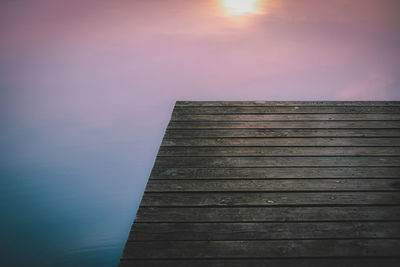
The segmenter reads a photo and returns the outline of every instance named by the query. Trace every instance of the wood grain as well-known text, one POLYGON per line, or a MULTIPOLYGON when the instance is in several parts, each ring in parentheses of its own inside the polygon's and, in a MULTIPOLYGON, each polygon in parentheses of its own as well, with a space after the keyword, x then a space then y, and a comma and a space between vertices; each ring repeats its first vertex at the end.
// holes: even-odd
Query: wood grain
POLYGON ((173 138, 175 139, 180 138, 200 138, 243 137, 252 137, 250 138, 259 137, 400 137, 400 129, 240 129, 228 130, 224 129, 210 130, 201 130, 197 129, 189 130, 175 130, 171 129, 166 132, 165 137, 166 139, 173 138))
POLYGON ((191 192, 181 192, 177 193, 173 192, 155 193, 145 192, 142 199, 141 204, 143 207, 150 206, 165 206, 186 207, 190 206, 199 207, 223 207, 246 206, 300 206, 311 205, 315 206, 350 205, 400 205, 400 192, 328 192, 308 193, 300 192, 281 192, 277 193, 271 192, 201 192, 197 193, 191 192))
POLYGON ((216 122, 205 121, 187 122, 171 121, 168 125, 168 129, 305 129, 309 128, 314 129, 359 129, 357 128, 366 129, 381 128, 385 129, 394 128, 400 128, 400 121, 335 121, 326 121, 322 120, 316 121, 302 121, 254 121, 250 122, 244 121, 216 122))
POLYGON ((133 258, 140 259, 147 258, 154 259, 177 258, 255 258, 259 257, 272 258, 309 257, 358 257, 362 256, 367 257, 379 256, 390 257, 397 256, 400 249, 400 240, 396 239, 388 239, 384 240, 376 239, 355 239, 351 240, 281 240, 259 241, 151 241, 127 242, 122 258, 133 258))
POLYGON ((400 113, 400 106, 378 106, 380 107, 372 106, 336 106, 332 107, 316 106, 261 106, 247 107, 233 106, 219 107, 215 106, 213 107, 177 107, 173 110, 175 114, 257 114, 280 113, 296 113, 301 114, 305 113, 312 114, 321 114, 325 113, 330 114, 361 113, 363 114, 370 113, 400 113))
POLYGON ((400 101, 176 101, 175 107, 191 106, 200 107, 215 106, 219 107, 242 106, 251 106, 249 107, 258 106, 274 106, 272 107, 281 106, 308 106, 315 107, 313 106, 322 107, 327 106, 331 107, 342 106, 361 106, 366 107, 379 106, 383 107, 392 106, 400 106, 400 101))
POLYGON ((282 207, 276 206, 254 207, 223 207, 219 208, 201 207, 196 208, 192 207, 145 207, 141 206, 137 213, 135 222, 283 222, 296 222, 313 221, 317 222, 336 221, 400 221, 400 207, 396 206, 365 206, 353 207, 349 206, 339 207, 282 207))
POLYGON ((285 138, 280 138, 200 138, 184 139, 180 138, 174 139, 163 139, 161 146, 256 146, 260 147, 267 146, 322 146, 326 147, 331 146, 371 146, 396 147, 400 146, 400 138, 285 138))
POLYGON ((260 191, 266 192, 285 191, 400 191, 400 179, 379 179, 277 179, 253 180, 249 179, 239 180, 240 179, 232 180, 149 180, 145 192, 214 192, 224 191, 228 192, 237 191, 251 191, 255 192, 260 191))
POLYGON ((292 222, 290 223, 138 223, 134 224, 130 233, 128 240, 133 241, 166 240, 279 240, 302 239, 335 239, 386 238, 400 238, 400 222, 318 222, 296 223, 292 222))
POLYGON ((346 167, 359 166, 393 166, 395 167, 400 166, 400 157, 354 157, 350 156, 346 157, 301 157, 293 156, 291 157, 158 157, 155 163, 155 167, 162 168, 189 167, 215 168, 244 167, 302 167, 306 166, 315 167, 322 167, 342 166, 346 167))
POLYGON ((280 267, 357 267, 361 266, 366 267, 398 267, 400 262, 399 257, 381 257, 377 258, 372 257, 364 258, 360 257, 344 258, 306 258, 286 258, 264 259, 254 259, 250 258, 240 259, 178 259, 170 260, 172 259, 152 260, 123 260, 120 264, 121 267, 170 267, 185 267, 189 266, 194 267, 223 267, 227 266, 232 267, 263 267, 267 266, 280 267))
POLYGON ((228 156, 400 156, 400 147, 292 147, 216 147, 170 147, 160 147, 158 154, 158 156, 211 156, 219 156, 223 157, 228 156))
POLYGON ((400 167, 366 167, 294 167, 276 168, 277 167, 266 168, 190 168, 186 167, 180 168, 153 168, 149 179, 267 179, 269 178, 276 179, 299 178, 297 179, 309 178, 314 179, 327 178, 400 178, 400 167))
POLYGON ((165 134, 165 139, 174 138, 196 138, 203 137, 201 138, 228 137, 252 137, 250 138, 259 137, 400 137, 400 130, 396 129, 242 129, 228 130, 224 129, 210 130, 201 130, 197 129, 189 130, 176 130, 170 129, 165 134))
POLYGON ((400 120, 400 114, 396 113, 390 114, 374 114, 370 113, 368 114, 269 114, 247 115, 240 114, 230 115, 203 115, 181 114, 173 114, 171 118, 172 121, 281 121, 324 120, 336 120, 340 121, 357 120, 361 120, 363 121, 368 120, 372 121, 377 120, 385 120, 389 121, 392 120, 396 121, 400 120))
POLYGON ((237 101, 177 101, 158 153, 120 261, 120 266, 208 266, 212 267, 265 266, 295 267, 400 266, 400 101, 237 101))

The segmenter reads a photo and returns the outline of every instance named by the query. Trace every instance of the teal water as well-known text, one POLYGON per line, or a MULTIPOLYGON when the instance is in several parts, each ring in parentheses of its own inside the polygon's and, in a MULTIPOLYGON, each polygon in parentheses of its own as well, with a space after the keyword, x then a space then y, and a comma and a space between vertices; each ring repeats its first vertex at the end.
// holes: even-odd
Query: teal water
MULTIPOLYGON (((0 198, 1 266, 116 266, 118 262, 143 192, 163 132, 160 128, 146 135, 146 140, 139 140, 141 135, 135 134, 124 126, 122 130, 118 125, 95 132, 84 132, 80 127, 61 126, 57 129, 31 129, 25 125, 15 132, 15 125, 3 122, 0 174, 0 198)), ((161 122, 159 128, 165 126, 161 122)))
POLYGON ((400 86, 400 0, 354 0, 350 1, 286 0, 231 1, 227 0, 156 0, 134 1, 84 0, 38 0, 34 1, 0 1, 0 266, 115 266, 120 256, 175 101, 182 100, 400 100, 400 86))

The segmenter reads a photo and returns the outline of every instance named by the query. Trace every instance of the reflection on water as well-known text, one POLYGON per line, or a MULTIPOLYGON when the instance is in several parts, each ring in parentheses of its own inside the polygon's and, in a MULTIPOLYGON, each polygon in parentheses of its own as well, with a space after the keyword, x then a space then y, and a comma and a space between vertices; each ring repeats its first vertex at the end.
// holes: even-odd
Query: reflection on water
POLYGON ((262 12, 261 7, 261 0, 220 0, 220 2, 225 11, 227 15, 232 16, 240 16, 252 14, 257 14, 262 12))
MULTIPOLYGON (((49 124, 38 130, 43 141, 38 140, 27 126, 23 132, 3 132, 1 138, 9 141, 2 144, 3 149, 0 153, 0 209, 2 213, 0 224, 2 243, 8 245, 2 248, 1 266, 99 266, 116 266, 140 200, 165 124, 161 121, 140 144, 135 144, 140 137, 133 134, 134 126, 115 124, 111 128, 105 127, 97 133, 88 133, 77 127, 65 126, 55 130, 49 124), (26 152, 22 155, 14 155, 20 149, 19 144, 23 144, 26 152), (54 142, 53 135, 57 135, 61 143, 54 142), (73 131, 74 138, 68 135, 73 131)), ((15 123, 3 123, 3 129, 11 129, 15 127, 15 123)))
POLYGON ((112 266, 117 264, 152 166, 175 100, 400 100, 400 61, 398 57, 400 44, 399 25, 400 1, 382 0, 325 1, 309 0, 205 0, 135 1, 81 0, 60 1, 43 0, 39 1, 0 1, 1 24, 0 64, 0 195, 2 254, 0 265, 41 266, 112 266))

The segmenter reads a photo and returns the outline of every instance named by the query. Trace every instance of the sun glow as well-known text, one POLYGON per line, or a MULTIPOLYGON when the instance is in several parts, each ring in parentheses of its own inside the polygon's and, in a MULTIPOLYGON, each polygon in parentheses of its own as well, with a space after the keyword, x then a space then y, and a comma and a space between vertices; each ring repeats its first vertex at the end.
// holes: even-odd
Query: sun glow
POLYGON ((242 16, 252 14, 262 13, 259 6, 260 4, 260 0, 220 0, 221 4, 225 11, 229 16, 242 16))

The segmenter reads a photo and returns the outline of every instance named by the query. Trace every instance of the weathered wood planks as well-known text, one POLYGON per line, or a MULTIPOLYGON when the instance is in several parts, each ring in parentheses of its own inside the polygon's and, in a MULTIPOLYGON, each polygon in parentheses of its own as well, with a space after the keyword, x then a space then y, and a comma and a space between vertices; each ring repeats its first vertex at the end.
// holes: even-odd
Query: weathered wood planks
POLYGON ((149 179, 145 192, 233 192, 251 192, 260 191, 264 192, 291 191, 400 191, 400 179, 385 179, 382 178, 378 179, 292 179, 272 179, 254 180, 248 179, 244 180, 240 179, 228 180, 159 180, 149 179))
POLYGON ((256 258, 263 257, 267 258, 317 257, 355 257, 360 256, 369 257, 378 256, 389 257, 398 256, 398 248, 400 245, 400 240, 396 239, 355 239, 349 240, 274 240, 262 241, 258 240, 246 241, 155 241, 126 242, 125 253, 130 256, 123 257, 139 259, 147 258, 151 259, 180 258, 256 258))
POLYGON ((223 207, 219 208, 211 207, 140 207, 136 216, 135 223, 144 222, 245 222, 295 222, 314 221, 318 222, 339 221, 400 221, 400 206, 364 206, 350 207, 352 206, 335 207, 289 207, 265 206, 263 207, 223 207))
POLYGON ((228 130, 224 129, 210 130, 201 130, 197 129, 193 130, 175 130, 171 129, 166 132, 165 137, 167 139, 171 138, 175 139, 186 138, 200 138, 243 137, 316 137, 400 137, 400 129, 242 129, 228 130))
POLYGON ((309 239, 340 239, 381 238, 400 238, 400 222, 298 222, 276 223, 216 223, 211 223, 138 223, 134 224, 128 240, 132 241, 181 240, 263 240, 309 239))
POLYGON ((366 129, 372 129, 379 128, 383 129, 400 128, 400 121, 272 121, 264 122, 266 121, 244 122, 233 121, 227 122, 213 122, 205 121, 187 122, 171 121, 168 126, 168 129, 239 129, 259 129, 263 130, 278 129, 306 129, 310 128, 321 129, 355 129, 359 128, 366 129))
POLYGON ((120 266, 334 266, 400 266, 400 157, 400 102, 371 101, 363 102, 328 101, 284 102, 259 101, 209 102, 178 101, 175 106, 121 259, 120 266))
POLYGON ((339 121, 358 120, 364 121, 369 120, 373 121, 376 120, 400 120, 400 114, 272 114, 244 115, 240 114, 236 115, 214 115, 216 114, 208 115, 202 115, 180 114, 173 114, 171 120, 174 121, 287 121, 320 120, 335 120, 339 121))
POLYGON ((194 138, 192 139, 164 139, 161 145, 164 146, 386 146, 390 146, 395 147, 400 146, 400 138, 194 138))
POLYGON ((170 192, 154 193, 148 192, 143 195, 141 205, 144 207, 151 206, 162 207, 160 206, 181 207, 224 207, 247 206, 261 207, 264 206, 308 206, 357 205, 400 205, 400 192, 319 192, 315 193, 293 192, 205 192, 198 193, 190 192, 181 193, 170 192))
POLYGON ((271 106, 256 106, 252 107, 244 106, 231 106, 219 107, 215 106, 213 107, 176 107, 174 111, 175 114, 247 114, 254 114, 277 113, 285 114, 286 113, 296 113, 303 114, 301 113, 318 114, 336 114, 359 113, 365 114, 366 113, 390 113, 400 113, 400 106, 342 106, 338 107, 332 106, 271 106))
POLYGON ((172 147, 166 146, 164 147, 160 147, 158 154, 159 157, 178 156, 183 157, 192 156, 190 157, 207 156, 235 156, 239 157, 248 156, 400 156, 400 147, 297 147, 293 146, 287 147, 172 147))
POLYGON ((156 162, 155 167, 160 168, 191 167, 209 168, 215 168, 219 167, 223 168, 236 167, 236 168, 243 167, 300 167, 308 166, 313 167, 327 167, 336 166, 340 167, 367 166, 374 166, 378 167, 383 166, 400 166, 400 157, 389 157, 385 156, 375 157, 355 156, 338 157, 334 156, 328 157, 298 157, 300 156, 284 157, 272 156, 270 157, 159 157, 156 162))
POLYGON ((271 106, 275 107, 282 106, 295 106, 326 107, 324 106, 335 107, 340 106, 344 107, 348 106, 355 107, 361 106, 366 107, 371 107, 378 106, 383 107, 400 106, 400 101, 177 101, 174 107, 205 107, 214 106, 219 107, 242 106, 251 106, 249 107, 258 106, 271 106))
POLYGON ((294 168, 292 167, 278 168, 274 167, 266 168, 189 168, 153 168, 149 179, 245 179, 266 179, 317 178, 315 179, 324 178, 400 178, 400 167, 366 167, 298 167, 294 168))
POLYGON ((124 267, 130 266, 141 267, 185 267, 189 266, 194 267, 201 267, 205 266, 210 267, 219 267, 223 266, 238 267, 264 267, 266 266, 281 267, 356 267, 360 266, 367 267, 398 267, 399 257, 389 257, 381 258, 373 257, 363 258, 359 257, 345 258, 306 258, 285 258, 263 259, 255 258, 257 259, 248 258, 244 259, 163 259, 159 260, 155 259, 151 260, 124 260, 123 258, 119 266, 124 267))

